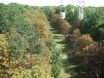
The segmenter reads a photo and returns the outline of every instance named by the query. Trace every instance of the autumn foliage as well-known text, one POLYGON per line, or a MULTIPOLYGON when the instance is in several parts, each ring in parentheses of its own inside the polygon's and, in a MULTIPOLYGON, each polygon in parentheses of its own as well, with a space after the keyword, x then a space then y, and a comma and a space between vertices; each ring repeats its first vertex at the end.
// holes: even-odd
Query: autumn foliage
POLYGON ((97 43, 99 42, 92 41, 94 40, 89 36, 91 35, 87 34, 81 35, 80 31, 78 30, 80 29, 75 29, 77 30, 74 30, 72 34, 69 36, 69 40, 72 42, 75 47, 75 55, 80 58, 76 60, 79 64, 80 66, 84 66, 87 70, 91 70, 90 71, 86 71, 86 73, 83 73, 87 75, 85 76, 97 78, 102 78, 102 74, 104 74, 103 71, 104 73, 104 60, 102 59, 104 59, 103 55, 104 57, 104 52, 103 52, 104 50, 103 50, 104 48, 103 46, 99 46, 101 45, 97 43))
POLYGON ((49 24, 45 14, 44 14, 42 10, 36 10, 35 9, 34 14, 32 14, 28 12, 26 12, 26 17, 27 15, 28 21, 29 19, 32 25, 32 28, 33 26, 40 35, 39 41, 43 44, 43 51, 44 51, 47 58, 48 59, 50 60, 51 54, 47 46, 46 45, 46 44, 48 40, 51 35, 51 32, 49 30, 50 25, 49 24))
POLYGON ((42 10, 35 10, 33 9, 29 6, 21 5, 13 3, 13 4, 6 5, 0 4, 1 9, 0 10, 0 17, 1 15, 2 19, 0 19, 0 56, 0 78, 39 78, 51 78, 52 72, 52 63, 51 65, 53 59, 51 59, 51 52, 46 44, 48 41, 51 34, 49 30, 50 25, 46 17, 46 16, 42 10))
POLYGON ((16 60, 16 57, 10 56, 10 50, 8 48, 8 44, 6 36, 4 34, 0 34, 0 67, 1 65, 0 70, 0 77, 3 78, 8 78, 17 71, 20 71, 25 68, 20 65, 22 64, 17 61, 19 60, 16 60))
POLYGON ((65 20, 60 18, 59 14, 55 14, 53 10, 50 12, 50 21, 53 27, 57 29, 63 34, 67 34, 71 28, 71 25, 65 20))

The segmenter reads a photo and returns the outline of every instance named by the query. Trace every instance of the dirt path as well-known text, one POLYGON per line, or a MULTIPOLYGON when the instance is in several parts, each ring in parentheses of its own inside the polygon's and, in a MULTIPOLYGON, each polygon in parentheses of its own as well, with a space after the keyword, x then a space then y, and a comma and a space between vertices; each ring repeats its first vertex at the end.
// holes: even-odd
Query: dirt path
MULTIPOLYGON (((60 49, 61 50, 63 50, 65 43, 62 43, 62 42, 64 39, 65 38, 64 35, 60 34, 59 31, 52 28, 49 29, 52 31, 53 35, 52 35, 54 39, 55 44, 56 42, 56 47, 60 49)), ((59 75, 59 78, 70 78, 71 77, 70 74, 65 72, 65 68, 64 65, 61 69, 61 71, 59 75)), ((68 58, 67 55, 67 53, 66 55, 63 51, 62 54, 59 56, 61 56, 63 61, 64 61, 68 58)))

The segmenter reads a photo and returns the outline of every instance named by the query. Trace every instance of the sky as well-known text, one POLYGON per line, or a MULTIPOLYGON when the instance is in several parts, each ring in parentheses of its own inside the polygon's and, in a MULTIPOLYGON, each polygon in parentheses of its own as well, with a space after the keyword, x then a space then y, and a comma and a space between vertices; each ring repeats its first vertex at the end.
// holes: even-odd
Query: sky
MULTIPOLYGON (((21 4, 26 4, 36 6, 60 6, 61 4, 61 0, 0 0, 0 3, 9 4, 7 3, 15 2, 21 4)), ((104 6, 104 0, 84 0, 85 4, 85 6, 94 6, 99 7, 100 6, 104 6)), ((81 0, 63 0, 62 0, 62 4, 65 5, 71 4, 75 5, 78 3, 76 2, 81 0)))

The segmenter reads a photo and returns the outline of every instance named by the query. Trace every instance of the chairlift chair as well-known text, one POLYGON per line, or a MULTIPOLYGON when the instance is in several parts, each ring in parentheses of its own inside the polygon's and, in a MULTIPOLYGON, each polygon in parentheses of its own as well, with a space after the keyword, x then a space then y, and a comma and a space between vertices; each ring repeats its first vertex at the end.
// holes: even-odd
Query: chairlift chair
POLYGON ((74 11, 74 6, 72 1, 72 8, 71 9, 73 13, 74 11))
POLYGON ((65 6, 62 4, 62 0, 61 1, 60 12, 60 17, 61 19, 65 19, 65 13, 66 15, 65 10, 65 6))
POLYGON ((83 20, 84 15, 83 11, 84 13, 84 6, 85 2, 83 0, 78 3, 79 13, 78 18, 81 20, 83 20))

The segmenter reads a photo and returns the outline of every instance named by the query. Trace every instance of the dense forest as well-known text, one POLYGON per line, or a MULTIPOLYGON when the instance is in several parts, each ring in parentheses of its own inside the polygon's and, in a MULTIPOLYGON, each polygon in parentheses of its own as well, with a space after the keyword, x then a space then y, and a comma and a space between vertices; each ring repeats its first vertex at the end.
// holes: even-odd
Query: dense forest
POLYGON ((22 5, 14 3, 12 3, 8 5, 0 4, 0 78, 48 78, 57 77, 59 72, 60 72, 61 63, 60 52, 61 51, 56 48, 55 47, 55 43, 53 43, 53 40, 51 36, 51 32, 49 31, 50 25, 45 14, 44 13, 39 7, 35 6, 36 7, 26 5, 22 5))
POLYGON ((71 10, 73 5, 69 5, 65 6, 66 15, 66 19, 61 19, 59 14, 60 12, 60 7, 58 6, 42 6, 44 7, 34 6, 24 5, 15 3, 11 3, 7 5, 0 3, 0 78, 58 78, 59 73, 62 66, 62 60, 60 55, 62 52, 60 49, 56 48, 56 44, 53 39, 52 34, 50 30, 50 26, 60 31, 60 33, 66 36, 65 40, 72 45, 74 50, 73 54, 77 57, 76 61, 79 67, 80 66, 85 69, 84 70, 80 72, 86 76, 85 78, 104 78, 104 7, 92 7, 92 6, 84 8, 84 19, 79 21, 78 16, 78 8, 74 7, 75 11, 73 13, 71 10))
MULTIPOLYGON (((103 73, 104 75, 104 11, 104 7, 95 7, 89 6, 91 7, 85 7, 84 10, 84 19, 82 20, 78 19, 78 8, 74 7, 75 8, 75 12, 73 13, 71 10, 71 5, 67 5, 69 6, 66 6, 66 16, 65 21, 67 21, 70 25, 72 27, 67 27, 69 26, 65 25, 64 26, 67 30, 66 29, 64 34, 68 34, 67 40, 68 38, 69 43, 72 43, 69 45, 73 45, 74 52, 73 53, 76 58, 76 61, 77 65, 84 69, 83 72, 80 68, 79 71, 80 72, 86 76, 83 78, 102 78, 104 77, 103 73)), ((62 26, 59 25, 59 24, 63 25, 64 24, 59 23, 59 21, 57 21, 57 23, 55 22, 55 25, 54 25, 53 26, 57 26, 58 28, 58 26, 62 27, 62 26)), ((59 8, 56 8, 56 15, 59 10, 59 8)), ((60 28, 59 29, 62 33, 63 29, 65 29, 63 28, 62 29, 61 31, 60 28)), ((54 18, 57 19, 57 17, 53 15, 54 18)), ((53 22, 52 24, 54 24, 54 22, 55 21, 51 21, 53 22)))

